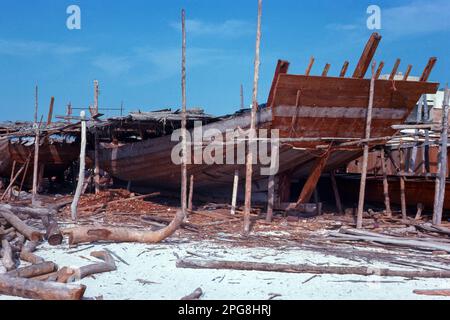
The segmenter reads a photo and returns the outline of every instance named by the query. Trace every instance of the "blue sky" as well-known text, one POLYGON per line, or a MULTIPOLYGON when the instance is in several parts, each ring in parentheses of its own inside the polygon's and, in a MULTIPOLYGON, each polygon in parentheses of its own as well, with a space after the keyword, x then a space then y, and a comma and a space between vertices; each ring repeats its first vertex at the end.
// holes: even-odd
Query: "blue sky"
MULTIPOLYGON (((186 9, 188 22, 188 73, 187 84, 188 106, 203 106, 207 112, 217 115, 234 112, 238 108, 240 84, 244 84, 246 105, 250 104, 252 86, 257 6, 257 0, 130 0, 126 1, 100 0, 69 1, 63 0, 0 0, 0 120, 32 120, 34 109, 34 86, 38 82, 40 90, 40 114, 46 114, 51 95, 56 97, 55 114, 62 115, 69 100, 76 107, 86 107, 93 102, 93 79, 100 80, 100 107, 119 107, 122 99, 127 110, 152 110, 180 106, 180 49, 181 37, 179 25, 181 7, 186 9), (81 30, 66 29, 67 7, 73 4, 81 6, 81 30)), ((375 59, 386 61, 385 71, 390 71, 397 57, 402 58, 401 72, 406 69, 407 64, 414 64, 412 75, 420 75, 430 55, 439 59, 430 80, 437 81, 443 85, 450 79, 450 0, 332 1, 264 0, 259 103, 266 102, 277 58, 288 59, 291 63, 291 73, 304 73, 311 54, 317 58, 313 73, 320 74, 325 63, 331 63, 330 75, 337 75, 345 59, 351 61, 350 72, 354 69, 365 43, 372 32, 366 28, 367 7, 372 4, 380 5, 382 12, 382 41, 375 59)))

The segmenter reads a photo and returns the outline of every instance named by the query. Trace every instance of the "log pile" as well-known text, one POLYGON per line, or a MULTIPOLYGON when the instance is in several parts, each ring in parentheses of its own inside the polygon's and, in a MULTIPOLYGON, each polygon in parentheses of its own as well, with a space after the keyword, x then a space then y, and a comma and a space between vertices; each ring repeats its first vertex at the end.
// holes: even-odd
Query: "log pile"
POLYGON ((29 299, 54 300, 81 300, 87 287, 80 284, 70 284, 93 274, 117 270, 113 257, 107 251, 91 252, 91 256, 103 261, 75 269, 66 267, 60 268, 53 262, 46 261, 34 253, 45 238, 51 246, 62 244, 63 236, 53 215, 56 211, 52 209, 15 206, 0 203, 0 241, 1 245, 0 282, 0 295, 9 295, 29 299))

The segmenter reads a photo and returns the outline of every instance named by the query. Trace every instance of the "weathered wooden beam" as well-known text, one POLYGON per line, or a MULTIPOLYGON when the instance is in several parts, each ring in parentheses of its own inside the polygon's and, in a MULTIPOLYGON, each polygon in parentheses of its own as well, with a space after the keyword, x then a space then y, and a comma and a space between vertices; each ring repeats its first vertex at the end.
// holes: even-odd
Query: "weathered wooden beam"
POLYGON ((303 265, 263 263, 259 262, 235 261, 202 260, 196 259, 181 259, 177 261, 177 268, 202 269, 224 269, 250 271, 278 272, 287 273, 329 274, 347 275, 350 274, 365 276, 373 276, 373 275, 389 277, 426 278, 450 278, 450 271, 417 271, 397 270, 367 267, 332 266, 303 265))
POLYGON ((305 75, 308 76, 310 75, 311 71, 315 61, 315 58, 312 56, 310 59, 310 61, 306 70, 305 75))
POLYGON ((185 11, 183 8, 181 13, 182 35, 182 77, 181 81, 182 101, 182 117, 181 124, 182 148, 181 171, 181 210, 184 216, 187 217, 187 155, 187 134, 186 130, 187 124, 187 111, 186 88, 186 36, 185 11))
POLYGON ((392 217, 392 212, 390 202, 389 187, 387 171, 386 151, 385 151, 383 147, 380 152, 381 154, 381 163, 383 178, 383 189, 386 214, 388 217, 392 217))
POLYGON ((330 151, 326 151, 322 156, 317 158, 306 182, 302 190, 297 203, 297 207, 310 201, 319 180, 328 160, 330 155, 330 151))
MULTIPOLYGON (((361 229, 363 225, 363 215, 365 200, 366 183, 367 175, 367 169, 369 157, 369 144, 365 142, 364 147, 364 151, 362 165, 361 183, 360 184, 359 199, 357 215, 357 228, 361 229)), ((372 76, 370 86, 369 101, 366 119, 365 139, 371 139, 371 132, 373 109, 375 89, 375 65, 376 67, 375 60, 372 64, 372 76)))
POLYGON ((280 74, 287 74, 290 64, 288 61, 280 60, 278 60, 273 80, 268 99, 267 104, 268 107, 272 107, 275 95, 276 87, 278 80, 280 74))
POLYGON ((400 147, 399 151, 400 159, 400 170, 401 168, 399 180, 400 182, 400 190, 402 218, 406 220, 407 219, 407 215, 406 194, 406 179, 404 173, 405 175, 405 154, 404 149, 400 147))
POLYGON ((247 236, 250 232, 250 226, 251 222, 250 219, 252 199, 252 188, 253 166, 253 155, 252 146, 255 142, 256 134, 256 116, 258 108, 258 104, 257 100, 258 94, 258 87, 260 63, 260 54, 261 32, 262 3, 262 0, 258 0, 258 15, 255 56, 255 62, 253 88, 252 108, 249 140, 246 161, 246 175, 245 196, 244 223, 243 234, 247 236))
POLYGON ((47 126, 48 126, 52 123, 53 113, 55 99, 56 98, 52 97, 51 98, 49 109, 47 122, 47 126))
POLYGON ((273 218, 274 207, 275 203, 274 204, 275 198, 275 177, 274 175, 270 175, 268 179, 268 196, 267 207, 266 222, 271 223, 273 218))
POLYGON ((428 81, 429 77, 431 74, 437 61, 437 58, 435 57, 431 57, 428 62, 426 66, 420 79, 421 82, 425 82, 428 81))
POLYGON ((231 213, 231 215, 235 215, 236 214, 237 202, 237 198, 239 182, 239 171, 237 168, 234 173, 233 189, 232 194, 231 213))
POLYGON ((441 138, 441 143, 439 151, 438 168, 438 173, 436 179, 435 192, 434 209, 433 220, 433 224, 438 225, 442 224, 442 219, 444 204, 445 196, 448 160, 448 125, 449 109, 450 89, 447 87, 445 91, 443 104, 442 109, 442 123, 441 138))
POLYGON ((345 77, 346 74, 349 66, 349 62, 347 61, 345 61, 340 73, 340 77, 345 77))
POLYGON ((383 61, 381 61, 378 67, 376 72, 375 79, 378 80, 381 75, 383 69, 385 64, 383 61))
POLYGON ((68 285, 59 283, 39 281, 35 280, 0 275, 0 294, 25 298, 29 299, 50 300, 81 300, 87 287, 85 285, 73 284, 68 285))
POLYGON ((28 240, 33 241, 39 241, 42 239, 42 235, 40 231, 28 225, 11 212, 6 210, 2 210, 1 212, 0 210, 0 216, 1 216, 20 233, 25 236, 28 240))
POLYGON ((194 184, 194 175, 191 175, 190 178, 189 190, 188 205, 188 210, 191 211, 193 210, 193 202, 194 184))
POLYGON ((401 61, 401 59, 397 59, 392 70, 390 75, 389 80, 394 80, 400 65, 401 61))
POLYGON ((362 79, 365 75, 370 66, 372 60, 375 54, 379 44, 382 38, 378 33, 373 33, 369 39, 364 50, 355 70, 353 76, 353 78, 357 78, 362 79))
POLYGON ((408 65, 407 70, 405 73, 403 80, 406 81, 407 81, 411 72, 413 66, 412 65, 408 65))
POLYGON ((80 158, 80 162, 79 171, 78 182, 76 190, 71 207, 71 216, 73 221, 76 221, 78 218, 78 204, 81 196, 85 178, 85 172, 86 150, 86 143, 87 145, 86 137, 86 133, 87 127, 86 129, 85 111, 81 111, 80 115, 81 119, 81 135, 80 158))
POLYGON ((329 63, 327 63, 324 68, 323 73, 322 71, 322 76, 325 77, 328 75, 329 70, 331 66, 329 63))

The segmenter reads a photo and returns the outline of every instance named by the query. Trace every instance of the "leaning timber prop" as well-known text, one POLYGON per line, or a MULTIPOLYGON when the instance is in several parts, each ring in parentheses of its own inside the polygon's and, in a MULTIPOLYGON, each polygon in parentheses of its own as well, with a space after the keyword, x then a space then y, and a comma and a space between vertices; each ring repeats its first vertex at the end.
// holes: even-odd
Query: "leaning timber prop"
POLYGON ((125 242, 148 243, 158 243, 174 234, 180 227, 184 220, 184 214, 180 209, 170 224, 166 227, 156 231, 140 230, 125 228, 114 228, 98 226, 78 227, 61 230, 63 234, 69 236, 69 244, 73 245, 83 243, 89 243, 101 241, 115 242, 118 243, 125 242))
POLYGON ((225 269, 251 271, 261 271, 272 272, 293 273, 326 274, 348 275, 349 274, 365 276, 401 277, 414 278, 450 278, 450 271, 446 271, 442 270, 438 271, 405 271, 367 267, 332 266, 298 265, 263 263, 257 262, 235 261, 201 260, 194 259, 179 259, 176 264, 178 268, 203 269, 225 269))
POLYGON ((87 287, 79 284, 65 284, 28 279, 13 277, 5 275, 0 275, 0 294, 5 295, 20 297, 28 299, 49 300, 81 300, 87 287))

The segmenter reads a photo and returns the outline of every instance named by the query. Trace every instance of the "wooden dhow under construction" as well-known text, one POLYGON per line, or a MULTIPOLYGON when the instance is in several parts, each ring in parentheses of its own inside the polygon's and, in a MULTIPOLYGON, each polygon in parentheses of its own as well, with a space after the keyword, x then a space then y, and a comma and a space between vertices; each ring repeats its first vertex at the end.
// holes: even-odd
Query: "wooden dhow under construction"
MULTIPOLYGON (((330 65, 326 65, 321 76, 310 75, 314 61, 313 57, 304 76, 288 74, 289 61, 278 61, 267 104, 261 105, 258 111, 258 129, 279 130, 279 170, 277 174, 278 203, 288 202, 290 180, 299 177, 308 177, 298 203, 308 203, 322 173, 334 170, 361 156, 363 143, 368 143, 372 146, 382 145, 397 132, 392 126, 404 123, 422 95, 436 92, 440 84, 427 82, 436 61, 435 57, 430 59, 419 81, 408 81, 411 65, 402 80, 396 80, 400 59, 395 65, 388 80, 379 79, 384 63, 380 63, 375 75, 375 84, 370 141, 365 140, 366 125, 371 79, 364 79, 382 37, 375 32, 370 38, 351 77, 345 77, 350 63, 345 62, 339 77, 328 76, 330 65)), ((102 143, 99 152, 99 163, 102 168, 116 178, 138 185, 179 188, 179 166, 171 161, 171 154, 178 141, 171 141, 171 130, 161 135, 161 128, 171 122, 171 129, 179 128, 180 117, 171 120, 172 115, 145 122, 153 126, 141 128, 141 135, 150 136, 158 131, 158 135, 143 141, 120 143, 102 143)), ((193 164, 188 166, 188 173, 195 178, 196 193, 230 194, 230 187, 238 172, 240 177, 245 177, 245 157, 235 159, 235 164, 193 164)), ((213 128, 223 133, 224 139, 226 131, 238 129, 237 139, 245 139, 250 123, 250 113, 244 111, 228 117, 199 119, 204 124, 203 133, 213 128)), ((256 199, 265 199, 268 177, 260 174, 260 169, 268 165, 255 164, 253 184, 256 199)), ((120 130, 110 122, 103 124, 103 130, 109 133, 120 130)), ((195 116, 188 115, 188 128, 193 133, 195 116)), ((211 136, 204 136, 204 141, 211 141, 211 136)), ((205 147, 196 145, 192 150, 193 155, 195 149, 205 147)))

